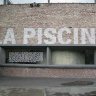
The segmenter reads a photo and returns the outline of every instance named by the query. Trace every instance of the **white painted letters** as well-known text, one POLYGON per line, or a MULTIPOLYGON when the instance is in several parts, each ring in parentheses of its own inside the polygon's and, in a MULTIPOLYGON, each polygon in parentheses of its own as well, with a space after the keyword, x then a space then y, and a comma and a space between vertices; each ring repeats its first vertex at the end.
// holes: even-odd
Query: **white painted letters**
POLYGON ((70 44, 71 43, 71 39, 66 37, 67 39, 65 42, 63 38, 64 38, 63 36, 63 32, 66 32, 66 36, 69 34, 71 34, 71 30, 67 28, 63 28, 59 30, 58 33, 58 42, 61 44, 70 44))
POLYGON ((95 35, 95 28, 90 28, 89 30, 86 28, 81 28, 81 44, 88 44, 89 41, 89 44, 95 44, 95 38, 96 40, 95 35))
POLYGON ((19 39, 18 38, 21 40, 23 40, 22 44, 30 44, 30 45, 34 43, 34 44, 38 45, 36 44, 64 44, 62 45, 67 44, 96 44, 96 28, 72 28, 72 29, 64 27, 65 28, 61 28, 57 30, 58 29, 52 28, 45 28, 47 29, 41 28, 24 28, 24 33, 23 33, 22 32, 20 37, 17 37, 16 36, 17 40, 15 40, 15 35, 13 29, 14 28, 8 28, 6 32, 5 37, 1 37, 4 39, 1 40, 0 38, 0 44, 17 44, 15 43, 20 41, 16 41, 19 39), (23 34, 23 38, 22 37, 23 34), (32 41, 33 40, 35 41, 32 41))
POLYGON ((12 44, 16 44, 16 42, 14 34, 13 28, 9 28, 8 30, 7 28, 7 34, 6 32, 5 38, 3 44, 7 44, 11 43, 12 44))
POLYGON ((74 35, 73 39, 74 37, 74 44, 78 44, 78 39, 79 41, 78 34, 79 36, 78 32, 78 28, 74 28, 73 32, 75 33, 73 33, 74 35))
POLYGON ((56 42, 56 38, 55 33, 56 35, 56 29, 52 28, 47 28, 46 30, 45 28, 44 34, 46 37, 46 39, 44 41, 45 44, 55 44, 56 42))
POLYGON ((35 29, 31 28, 24 28, 24 33, 23 44, 28 44, 29 43, 28 40, 29 39, 35 36, 36 34, 35 29))

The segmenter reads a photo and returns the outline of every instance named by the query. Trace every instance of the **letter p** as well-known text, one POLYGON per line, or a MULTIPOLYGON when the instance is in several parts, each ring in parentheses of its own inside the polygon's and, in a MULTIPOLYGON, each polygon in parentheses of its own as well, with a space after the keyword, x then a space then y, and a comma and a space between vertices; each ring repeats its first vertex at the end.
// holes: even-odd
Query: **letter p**
POLYGON ((23 44, 28 44, 28 39, 29 39, 33 37, 35 37, 36 34, 35 29, 31 28, 24 28, 24 33, 23 44))

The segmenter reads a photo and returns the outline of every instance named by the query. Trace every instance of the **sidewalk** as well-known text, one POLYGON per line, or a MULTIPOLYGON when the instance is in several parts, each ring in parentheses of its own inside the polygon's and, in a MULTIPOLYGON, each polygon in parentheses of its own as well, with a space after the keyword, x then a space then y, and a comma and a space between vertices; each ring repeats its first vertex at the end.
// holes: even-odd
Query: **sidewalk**
POLYGON ((8 77, 0 77, 0 96, 94 96, 92 95, 96 96, 96 79, 78 79, 72 78, 74 79, 62 78, 57 78, 59 79, 53 78, 24 78, 8 77))
POLYGON ((51 87, 63 87, 74 86, 78 87, 79 86, 83 86, 96 87, 96 79, 95 78, 91 79, 87 79, 86 77, 86 79, 82 78, 72 78, 74 79, 70 78, 30 78, 26 77, 28 78, 14 77, 0 77, 0 86, 4 86, 17 87, 21 87, 25 86, 28 87, 26 86, 31 87, 44 87, 42 88, 51 87))

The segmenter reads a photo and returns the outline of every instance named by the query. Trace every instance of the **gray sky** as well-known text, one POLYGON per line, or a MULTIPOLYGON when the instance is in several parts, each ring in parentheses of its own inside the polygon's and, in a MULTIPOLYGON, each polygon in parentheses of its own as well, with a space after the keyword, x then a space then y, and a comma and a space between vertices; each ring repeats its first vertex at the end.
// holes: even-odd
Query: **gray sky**
MULTIPOLYGON (((74 2, 75 3, 79 3, 77 2, 81 3, 79 2, 84 3, 94 3, 94 0, 50 0, 51 3, 64 3, 62 2, 70 3, 74 2)), ((11 1, 15 4, 22 3, 30 3, 34 2, 43 3, 47 3, 49 1, 47 0, 9 0, 11 1)), ((3 3, 3 0, 0 0, 0 3, 3 3)))

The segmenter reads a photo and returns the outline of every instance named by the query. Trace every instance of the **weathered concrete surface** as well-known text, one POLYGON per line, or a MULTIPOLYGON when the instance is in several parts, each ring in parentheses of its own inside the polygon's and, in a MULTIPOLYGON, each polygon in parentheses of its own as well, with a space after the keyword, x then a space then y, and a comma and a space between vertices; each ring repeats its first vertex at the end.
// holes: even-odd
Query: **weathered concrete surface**
POLYGON ((65 78, 60 79, 62 78, 55 79, 51 78, 18 78, 14 77, 16 78, 8 77, 0 77, 0 96, 94 96, 92 95, 96 96, 96 79, 87 79, 87 78, 85 79, 81 78, 83 79, 78 79, 72 78, 74 79, 67 78, 63 79, 65 78))
POLYGON ((85 64, 85 58, 84 54, 77 52, 73 52, 75 51, 71 52, 73 51, 54 51, 52 54, 52 64, 57 64, 55 65, 60 64, 66 65, 64 64, 68 65, 79 64, 85 64))
POLYGON ((47 88, 46 90, 47 96, 96 96, 96 87, 64 87, 66 88, 62 87, 64 88, 47 88))
POLYGON ((74 86, 79 87, 77 86, 83 87, 81 86, 85 87, 83 86, 87 87, 85 86, 92 87, 96 87, 96 78, 92 79, 93 78, 88 79, 90 78, 56 78, 58 79, 54 78, 23 78, 19 77, 21 78, 13 77, 0 77, 0 86, 3 86, 8 87, 6 86, 15 87, 26 87, 24 86, 29 87, 34 87, 32 88, 39 87, 37 88, 41 87, 39 88, 45 87, 43 88, 50 87, 70 87, 74 86))
POLYGON ((28 88, 24 87, 22 88, 18 88, 14 87, 12 88, 8 87, 10 88, 2 87, 4 88, 0 88, 0 96, 96 96, 96 87, 67 87, 63 88, 65 87, 61 88, 59 87, 58 89, 57 87, 55 88, 56 87, 52 88, 38 89, 30 88, 26 87, 28 88))
POLYGON ((4 87, 6 88, 0 88, 0 96, 44 96, 44 94, 43 90, 39 89, 25 88, 14 88, 16 87, 12 88, 8 88, 4 87))

